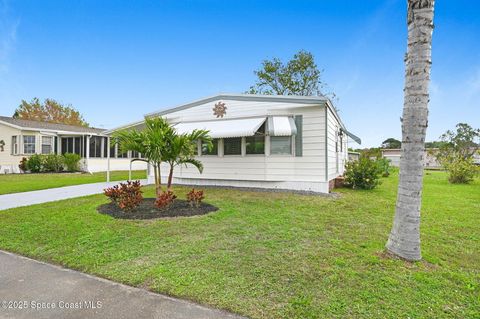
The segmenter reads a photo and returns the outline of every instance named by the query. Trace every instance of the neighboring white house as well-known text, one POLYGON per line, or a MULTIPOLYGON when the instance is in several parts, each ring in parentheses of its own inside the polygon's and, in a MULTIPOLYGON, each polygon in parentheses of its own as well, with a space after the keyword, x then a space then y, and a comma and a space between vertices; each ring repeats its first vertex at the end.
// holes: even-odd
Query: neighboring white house
MULTIPOLYGON (((74 153, 79 154, 82 158, 81 164, 82 170, 90 172, 106 171, 108 167, 107 158, 110 154, 110 170, 128 170, 131 156, 137 157, 137 154, 120 154, 116 145, 112 145, 108 155, 108 135, 104 134, 104 129, 92 128, 19 119, 8 117, 0 116, 0 173, 19 173, 19 163, 23 157, 28 157, 34 154, 55 154, 74 153)), ((141 162, 134 162, 133 169, 146 169, 146 164, 141 162)))
MULTIPOLYGON (((174 183, 181 184, 271 188, 328 192, 330 181, 343 174, 348 155, 348 137, 360 144, 360 139, 348 131, 329 100, 323 97, 279 96, 220 94, 162 111, 147 114, 146 117, 161 116, 173 123, 179 133, 189 132, 195 129, 207 129, 214 140, 214 146, 211 151, 199 143, 198 148, 198 158, 204 165, 203 175, 193 167, 177 167, 174 174, 174 183)), ((103 133, 108 134, 120 129, 141 129, 143 121, 126 125, 103 133)), ((166 166, 161 169, 164 181, 168 171, 166 166)), ((154 179, 150 172, 150 180, 154 179)))
MULTIPOLYGON (((436 156, 437 151, 438 153, 438 148, 427 148, 424 153, 424 167, 434 169, 441 169, 442 165, 437 161, 436 156)), ((401 149, 381 149, 382 157, 390 160, 392 166, 400 167, 401 149)), ((480 155, 478 152, 473 155, 473 162, 480 166, 480 155)))

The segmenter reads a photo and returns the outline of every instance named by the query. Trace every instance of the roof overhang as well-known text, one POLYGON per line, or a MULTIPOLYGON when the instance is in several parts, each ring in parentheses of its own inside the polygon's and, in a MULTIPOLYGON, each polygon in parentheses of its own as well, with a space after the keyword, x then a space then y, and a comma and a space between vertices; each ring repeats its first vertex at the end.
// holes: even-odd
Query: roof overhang
MULTIPOLYGON (((190 108, 217 100, 225 100, 248 101, 272 102, 296 103, 314 106, 317 105, 327 107, 332 113, 345 133, 357 143, 361 144, 361 139, 348 131, 339 116, 335 108, 329 99, 324 96, 294 96, 268 95, 246 94, 240 94, 220 93, 220 94, 200 99, 189 103, 183 104, 167 109, 146 114, 145 117, 150 117, 161 116, 190 108)), ((104 132, 102 133, 108 135, 119 130, 135 128, 143 123, 143 120, 124 125, 104 132)))

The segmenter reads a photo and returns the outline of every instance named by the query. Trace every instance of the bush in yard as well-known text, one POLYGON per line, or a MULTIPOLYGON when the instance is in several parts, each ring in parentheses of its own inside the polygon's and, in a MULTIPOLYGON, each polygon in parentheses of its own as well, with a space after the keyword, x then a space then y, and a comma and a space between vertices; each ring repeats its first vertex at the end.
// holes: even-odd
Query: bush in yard
POLYGON ((22 172, 26 172, 28 169, 27 165, 28 159, 29 158, 23 157, 19 164, 19 168, 22 172))
POLYGON ((72 153, 66 153, 62 156, 64 157, 64 161, 67 171, 73 172, 78 171, 79 171, 79 163, 81 159, 80 155, 72 153))
POLYGON ((142 194, 140 181, 128 181, 125 183, 120 183, 120 184, 104 190, 104 194, 115 204, 121 209, 127 211, 131 210, 138 206, 142 202, 143 198, 142 194))
POLYGON ((165 208, 172 204, 173 202, 177 197, 171 190, 167 190, 167 191, 162 192, 157 198, 155 202, 155 206, 158 208, 165 208))
POLYGON ((205 198, 203 190, 200 190, 196 191, 193 187, 192 190, 188 193, 187 194, 187 200, 191 206, 199 207, 203 199, 205 198))
POLYGON ((42 156, 38 154, 33 154, 27 161, 26 167, 28 168, 26 169, 33 173, 39 173, 42 169, 42 156))
POLYGON ((373 189, 380 183, 379 178, 380 172, 378 164, 374 161, 370 159, 365 157, 361 157, 358 161, 351 161, 346 164, 345 179, 345 185, 354 189, 373 189))
POLYGON ((46 172, 61 172, 63 169, 64 161, 64 157, 60 155, 54 154, 50 154, 48 155, 43 155, 42 158, 42 170, 46 172))
POLYGON ((114 186, 106 189, 104 189, 104 195, 108 197, 111 201, 113 203, 118 205, 118 200, 119 202, 121 192, 119 186, 117 185, 114 186))
POLYGON ((378 166, 379 171, 383 177, 388 177, 390 174, 390 160, 389 160, 385 158, 380 158, 376 160, 376 162, 378 166))
POLYGON ((448 179, 450 183, 459 184, 465 184, 471 182, 478 173, 478 167, 474 163, 472 158, 466 158, 468 159, 458 157, 453 159, 447 163, 444 163, 444 165, 449 174, 448 179))

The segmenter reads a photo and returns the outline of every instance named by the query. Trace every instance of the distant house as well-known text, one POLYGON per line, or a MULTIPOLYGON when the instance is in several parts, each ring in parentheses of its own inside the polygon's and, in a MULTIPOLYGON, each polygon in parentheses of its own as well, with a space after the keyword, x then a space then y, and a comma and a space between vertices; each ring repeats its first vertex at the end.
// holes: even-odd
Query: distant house
POLYGON ((387 159, 390 160, 390 164, 393 166, 398 167, 400 166, 400 163, 401 149, 382 149, 381 151, 382 157, 387 159))
MULTIPOLYGON (((202 175, 193 167, 179 167, 174 173, 174 183, 181 184, 271 188, 328 192, 333 180, 343 174, 348 157, 348 141, 360 143, 360 139, 348 131, 330 101, 324 97, 281 96, 228 94, 221 94, 185 104, 169 109, 147 114, 148 117, 163 117, 173 124, 179 133, 190 132, 194 129, 205 129, 210 131, 214 146, 212 150, 208 150, 205 145, 197 144, 197 158, 205 165, 202 175)), ((126 129, 142 129, 143 121, 128 124, 104 133, 109 134, 117 130, 126 129)), ((168 170, 166 166, 161 169, 162 174, 167 174, 168 170)), ((152 170, 148 179, 153 180, 152 170)))
MULTIPOLYGON (((0 142, 2 141, 0 149, 0 173, 18 173, 19 169, 18 165, 23 157, 28 157, 34 154, 57 154, 74 153, 78 154, 82 157, 81 166, 82 170, 90 172, 103 171, 107 171, 107 163, 106 159, 109 154, 113 160, 110 161, 111 169, 129 170, 129 159, 132 155, 136 156, 138 154, 120 154, 117 146, 113 145, 108 150, 108 135, 104 134, 105 129, 91 128, 86 127, 51 123, 37 121, 18 119, 10 117, 0 116, 0 142)), ((134 168, 146 168, 146 164, 137 162, 134 168)))
POLYGON ((348 160, 351 161, 358 161, 360 158, 360 153, 358 152, 348 151, 348 160))
MULTIPOLYGON (((438 148, 430 148, 425 150, 424 159, 424 166, 427 168, 439 169, 442 168, 441 164, 437 161, 436 156, 437 151, 438 153, 438 148)), ((391 165, 399 167, 400 161, 401 149, 381 149, 382 157, 389 159, 391 161, 391 165)), ((477 152, 473 157, 474 162, 480 165, 480 154, 477 152)))

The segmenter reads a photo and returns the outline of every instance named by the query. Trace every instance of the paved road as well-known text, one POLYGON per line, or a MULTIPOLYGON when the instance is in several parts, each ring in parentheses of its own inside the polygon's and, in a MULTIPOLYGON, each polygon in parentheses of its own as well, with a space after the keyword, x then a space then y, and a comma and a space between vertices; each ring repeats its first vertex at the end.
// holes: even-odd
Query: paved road
POLYGON ((131 287, 56 266, 40 262, 6 252, 0 251, 0 318, 36 318, 40 319, 51 318, 78 319, 76 318, 135 319, 149 318, 167 319, 241 319, 241 317, 223 311, 210 309, 190 302, 152 293, 145 290, 131 287), (19 307, 18 301, 25 309, 5 309, 5 306, 19 307), (9 306, 8 301, 13 301, 9 306))
MULTIPOLYGON (((121 181, 106 183, 106 182, 77 185, 34 191, 1 195, 0 196, 0 210, 42 203, 90 195, 103 193, 104 189, 120 183, 121 181)), ((146 184, 148 180, 141 180, 142 185, 146 184)))

